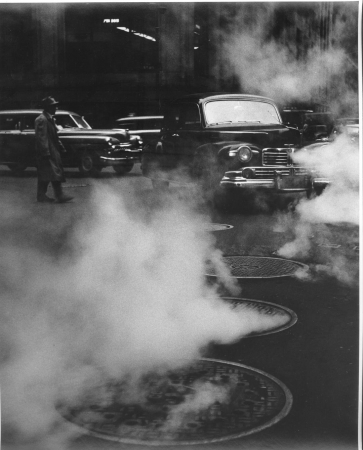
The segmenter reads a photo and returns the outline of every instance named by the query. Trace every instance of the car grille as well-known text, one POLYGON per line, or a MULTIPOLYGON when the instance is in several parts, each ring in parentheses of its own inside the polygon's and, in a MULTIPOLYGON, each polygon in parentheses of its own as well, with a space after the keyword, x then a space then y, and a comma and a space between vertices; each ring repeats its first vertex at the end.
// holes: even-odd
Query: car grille
POLYGON ((262 156, 262 165, 282 166, 286 166, 289 164, 290 160, 286 149, 284 148, 265 148, 267 149, 263 149, 262 156))
POLYGON ((275 176, 275 172, 278 171, 283 176, 294 175, 301 176, 308 175, 309 171, 302 167, 253 167, 255 175, 254 178, 257 179, 273 179, 275 176))

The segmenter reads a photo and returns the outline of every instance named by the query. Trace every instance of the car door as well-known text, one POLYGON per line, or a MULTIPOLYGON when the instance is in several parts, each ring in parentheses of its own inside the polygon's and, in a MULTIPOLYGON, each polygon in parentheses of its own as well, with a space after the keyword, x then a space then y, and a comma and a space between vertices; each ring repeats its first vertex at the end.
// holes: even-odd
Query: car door
POLYGON ((162 169, 170 172, 172 178, 177 178, 186 176, 190 177, 192 173, 195 151, 200 142, 202 129, 199 108, 196 103, 187 102, 174 104, 167 112, 165 118, 164 127, 161 133, 161 138, 157 145, 156 152, 160 154, 159 158, 162 169))
POLYGON ((21 128, 21 132, 19 138, 19 144, 21 153, 21 157, 24 162, 27 166, 36 166, 36 153, 35 130, 35 120, 39 115, 39 113, 31 113, 29 114, 25 114, 21 116, 21 122, 20 126, 21 128))
POLYGON ((21 144, 21 119, 20 115, 12 113, 0 115, 0 162, 3 164, 23 164, 24 150, 21 144))

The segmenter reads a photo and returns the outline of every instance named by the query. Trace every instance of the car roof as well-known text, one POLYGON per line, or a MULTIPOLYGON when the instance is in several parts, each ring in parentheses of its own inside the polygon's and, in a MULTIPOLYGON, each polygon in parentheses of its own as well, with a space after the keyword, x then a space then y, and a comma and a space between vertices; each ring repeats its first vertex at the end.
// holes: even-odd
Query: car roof
POLYGON ((180 97, 174 101, 188 100, 192 100, 196 101, 197 100, 202 101, 224 99, 222 98, 231 99, 255 100, 264 100, 275 103, 271 98, 261 96, 257 95, 246 94, 226 93, 195 93, 180 97))
POLYGON ((157 115, 159 116, 133 116, 120 118, 116 120, 117 122, 120 121, 124 121, 139 120, 156 119, 163 119, 163 116, 161 115, 157 115))
MULTIPOLYGON (((16 109, 12 110, 0 110, 0 114, 41 114, 43 111, 43 109, 16 109)), ((71 111, 63 110, 58 110, 57 109, 56 114, 60 114, 64 113, 69 114, 80 116, 79 114, 71 111)))

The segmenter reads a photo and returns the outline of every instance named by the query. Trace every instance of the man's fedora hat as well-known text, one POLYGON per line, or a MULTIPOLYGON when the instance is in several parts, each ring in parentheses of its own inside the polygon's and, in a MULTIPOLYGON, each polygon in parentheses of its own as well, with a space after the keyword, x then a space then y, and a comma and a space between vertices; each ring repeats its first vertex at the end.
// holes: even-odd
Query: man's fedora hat
POLYGON ((60 103, 57 101, 52 97, 48 96, 42 100, 42 104, 44 108, 52 105, 56 105, 60 103))

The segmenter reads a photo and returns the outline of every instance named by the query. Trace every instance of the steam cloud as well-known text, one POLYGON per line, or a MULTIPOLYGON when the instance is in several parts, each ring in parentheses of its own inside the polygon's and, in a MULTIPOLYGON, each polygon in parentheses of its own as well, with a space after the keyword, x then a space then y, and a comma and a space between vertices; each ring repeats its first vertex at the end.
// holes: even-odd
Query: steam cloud
MULTIPOLYGON (((296 26, 290 29, 286 22, 279 28, 281 20, 285 20, 292 13, 290 5, 281 3, 243 4, 237 14, 226 18, 225 31, 218 30, 224 48, 226 75, 236 77, 243 92, 263 95, 272 98, 280 105, 293 105, 303 103, 323 103, 338 117, 344 115, 358 116, 358 66, 357 62, 358 34, 358 3, 347 2, 343 5, 314 3, 296 5, 302 13, 300 19, 295 14, 292 20, 296 26), (317 31, 325 32, 319 19, 329 20, 329 34, 321 38, 317 31), (304 8, 311 21, 315 14, 315 29, 310 20, 304 22, 304 8), (297 43, 296 29, 301 32, 301 43, 297 43)), ((313 168, 332 181, 331 186, 320 196, 310 201, 302 201, 297 205, 295 218, 290 220, 280 217, 278 227, 284 222, 285 229, 294 228, 295 239, 278 250, 278 254, 285 257, 307 257, 312 250, 311 237, 317 224, 338 224, 342 222, 357 226, 359 217, 359 161, 358 146, 352 144, 346 136, 340 136, 334 143, 313 151, 302 151, 296 154, 295 161, 309 168, 313 168)), ((347 283, 357 282, 356 272, 344 256, 337 257, 329 254, 327 263, 315 265, 317 270, 335 277, 347 283)), ((323 234, 330 235, 327 227, 323 234)))
MULTIPOLYGON (((329 144, 311 149, 306 148, 295 154, 294 160, 303 166, 316 169, 319 175, 331 180, 330 184, 321 195, 309 200, 302 200, 296 207, 297 222, 294 226, 295 239, 278 250, 278 254, 285 257, 306 257, 312 250, 312 239, 316 225, 320 224, 320 236, 328 243, 331 234, 326 224, 343 224, 354 227, 359 225, 359 146, 350 140, 348 136, 342 134, 329 144), (325 230, 321 227, 325 223, 325 230)), ((337 256, 332 253, 326 255, 327 261, 323 264, 316 264, 316 270, 334 277, 345 283, 351 284, 358 282, 357 269, 344 255, 337 256)))
MULTIPOLYGON (((313 26, 302 22, 298 25, 304 34, 303 39, 309 41, 305 50, 295 50, 296 35, 289 35, 288 27, 285 27, 285 35, 274 37, 273 23, 279 25, 276 13, 286 10, 286 5, 271 3, 263 3, 256 5, 243 5, 237 17, 232 18, 227 32, 220 33, 223 43, 226 67, 230 67, 232 71, 238 79, 242 90, 247 93, 266 95, 281 104, 292 102, 329 101, 330 110, 338 114, 347 111, 351 114, 358 114, 358 99, 356 89, 357 83, 353 82, 349 73, 354 72, 357 80, 358 65, 345 49, 358 44, 358 21, 357 4, 347 3, 340 9, 339 5, 334 5, 334 25, 331 25, 329 45, 322 44, 316 30, 307 28, 313 26), (329 99, 323 94, 329 85, 329 99), (347 41, 355 36, 356 40, 347 45, 347 41)), ((315 7, 315 16, 319 16, 322 4, 299 5, 300 10, 306 8, 312 11, 315 7)), ((325 19, 329 18, 325 10, 325 19)))
MULTIPOLYGON (((204 275, 206 260, 215 261, 221 270, 221 283, 225 276, 220 251, 215 249, 212 235, 202 230, 207 218, 196 213, 175 199, 166 207, 149 214, 132 210, 120 194, 105 188, 95 191, 88 213, 75 227, 62 252, 39 251, 29 246, 8 242, 2 244, 0 262, 3 292, 1 306, 1 373, 3 392, 3 419, 5 432, 24 439, 42 439, 37 449, 67 448, 66 431, 60 425, 55 406, 59 400, 69 404, 77 403, 84 393, 97 388, 101 402, 108 402, 106 391, 103 399, 102 386, 108 379, 133 379, 135 387, 141 377, 150 371, 161 371, 179 367, 201 356, 210 342, 230 343, 254 331, 262 330, 270 326, 273 319, 252 311, 235 312, 227 303, 220 300, 216 286, 207 285, 204 275)), ((30 218, 18 211, 1 219, 1 228, 5 229, 16 221, 26 221, 30 218)), ((28 220, 32 230, 44 236, 48 231, 44 223, 28 220)), ((236 294, 238 287, 232 283, 228 285, 236 294)), ((56 235, 55 230, 51 227, 50 235, 56 235)))

